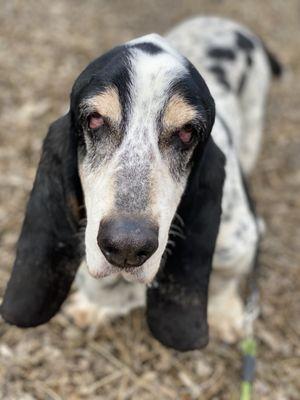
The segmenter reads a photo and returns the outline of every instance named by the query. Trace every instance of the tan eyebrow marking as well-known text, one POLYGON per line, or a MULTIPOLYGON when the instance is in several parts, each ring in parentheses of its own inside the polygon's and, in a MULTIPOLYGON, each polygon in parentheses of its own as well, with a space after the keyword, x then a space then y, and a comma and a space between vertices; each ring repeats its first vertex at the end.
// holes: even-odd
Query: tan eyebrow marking
POLYGON ((118 124, 120 124, 122 116, 121 107, 120 101, 117 89, 113 86, 109 87, 103 92, 92 97, 88 100, 87 105, 96 109, 99 114, 110 119, 118 124))
POLYGON ((178 128, 186 124, 197 117, 197 110, 192 106, 186 102, 186 100, 179 95, 173 95, 169 101, 166 107, 163 118, 162 123, 163 121, 163 126, 167 129, 171 129, 178 128))

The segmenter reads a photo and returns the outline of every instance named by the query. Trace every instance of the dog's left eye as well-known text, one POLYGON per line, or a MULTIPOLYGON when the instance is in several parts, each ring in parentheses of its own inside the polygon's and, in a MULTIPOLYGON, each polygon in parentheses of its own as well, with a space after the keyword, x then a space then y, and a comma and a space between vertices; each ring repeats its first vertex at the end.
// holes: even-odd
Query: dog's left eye
POLYGON ((184 146, 188 146, 191 144, 192 144, 194 137, 194 128, 190 125, 186 125, 176 132, 177 135, 181 142, 184 146))
POLYGON ((105 123, 104 119, 99 113, 95 112, 93 112, 93 113, 89 115, 88 120, 88 125, 90 129, 97 129, 104 125, 105 123))

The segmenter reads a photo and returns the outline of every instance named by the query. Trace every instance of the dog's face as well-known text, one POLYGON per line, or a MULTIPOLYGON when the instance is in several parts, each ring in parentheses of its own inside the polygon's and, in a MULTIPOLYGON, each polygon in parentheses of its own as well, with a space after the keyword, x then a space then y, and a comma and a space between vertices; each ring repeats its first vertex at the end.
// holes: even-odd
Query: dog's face
POLYGON ((158 270, 162 256, 167 245, 170 226, 184 190, 191 167, 193 154, 197 146, 204 146, 211 127, 214 112, 213 105, 207 87, 186 59, 170 48, 164 40, 156 35, 149 35, 113 50, 88 66, 75 83, 72 94, 72 114, 79 142, 78 158, 80 176, 84 194, 87 217, 85 240, 87 264, 92 277, 103 277, 113 273, 120 273, 127 279, 150 283, 158 270))

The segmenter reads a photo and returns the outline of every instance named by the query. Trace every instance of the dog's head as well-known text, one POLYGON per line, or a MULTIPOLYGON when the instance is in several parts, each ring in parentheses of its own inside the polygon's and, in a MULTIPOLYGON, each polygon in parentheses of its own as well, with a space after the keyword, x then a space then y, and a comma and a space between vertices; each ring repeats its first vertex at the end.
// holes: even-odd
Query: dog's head
POLYGON ((150 35, 117 48, 91 63, 75 82, 71 97, 72 121, 79 140, 78 153, 79 172, 83 188, 87 217, 85 240, 87 263, 90 273, 95 277, 102 277, 112 273, 121 273, 128 279, 150 282, 157 272, 167 244, 170 226, 184 190, 193 162, 196 148, 204 147, 212 127, 214 116, 214 103, 204 82, 188 61, 168 46, 164 40, 156 35, 150 35))
MULTIPOLYGON (((179 273, 176 285, 199 282, 195 292, 202 290, 201 299, 206 296, 210 267, 219 220, 222 184, 219 161, 223 159, 210 137, 214 119, 214 102, 202 77, 188 61, 168 45, 166 41, 157 35, 150 35, 115 48, 94 61, 80 74, 72 89, 70 111, 51 126, 43 147, 43 152, 33 189, 27 207, 26 215, 18 244, 16 260, 0 312, 7 321, 20 326, 33 326, 48 321, 57 311, 66 297, 83 255, 80 231, 80 219, 86 216, 85 251, 90 274, 98 278, 114 273, 122 274, 126 279, 150 283, 158 271, 167 245, 176 210, 183 215, 178 217, 185 228, 186 244, 179 226, 173 228, 174 241, 182 240, 175 253, 172 274, 179 273), (200 254, 203 254, 203 268, 199 265, 192 271, 192 263, 202 263, 200 254), (186 264, 192 256, 192 261, 186 269, 186 264), (185 247, 190 254, 183 255, 185 247), (203 270, 202 279, 198 273, 203 270)), ((153 320, 157 321, 157 315, 152 314, 153 320)), ((202 306, 206 311, 206 301, 202 306)))

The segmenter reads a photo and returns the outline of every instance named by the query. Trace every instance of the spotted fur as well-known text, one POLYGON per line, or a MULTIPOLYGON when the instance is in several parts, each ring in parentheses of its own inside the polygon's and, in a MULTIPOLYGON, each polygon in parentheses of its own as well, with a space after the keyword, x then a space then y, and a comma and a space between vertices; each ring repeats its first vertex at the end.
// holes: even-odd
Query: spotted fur
POLYGON ((123 283, 120 313, 143 303, 141 283, 148 283, 146 313, 149 326, 154 336, 164 344, 179 350, 188 350, 205 346, 208 340, 207 303, 210 276, 213 269, 210 286, 211 299, 208 308, 210 323, 228 341, 233 340, 241 328, 242 304, 238 292, 238 284, 242 276, 248 272, 254 262, 259 240, 257 219, 249 198, 244 179, 253 169, 260 146, 265 101, 272 73, 279 75, 280 65, 259 39, 245 28, 231 21, 212 17, 197 17, 176 27, 163 38, 155 34, 144 36, 117 47, 94 61, 80 74, 72 89, 70 112, 51 127, 44 145, 42 157, 18 246, 16 261, 0 311, 6 320, 19 326, 33 326, 47 321, 55 314, 66 297, 83 255, 80 233, 83 209, 86 219, 84 238, 86 258, 89 275, 82 269, 78 275, 78 285, 81 290, 74 307, 67 308, 72 315, 79 309, 79 325, 97 320, 93 303, 105 302, 101 315, 118 314, 117 300, 110 308, 105 293, 118 290, 120 275, 132 282, 128 297, 123 283), (158 248, 150 258, 137 268, 120 268, 108 262, 97 243, 100 222, 121 215, 133 215, 151 222, 158 230, 158 248), (93 113, 100 113, 105 123, 95 128, 88 123, 93 113), (177 133, 189 128, 192 133, 190 142, 186 145, 177 133), (100 289, 105 296, 94 295, 100 289), (138 285, 138 289, 133 296, 134 285, 138 285))

